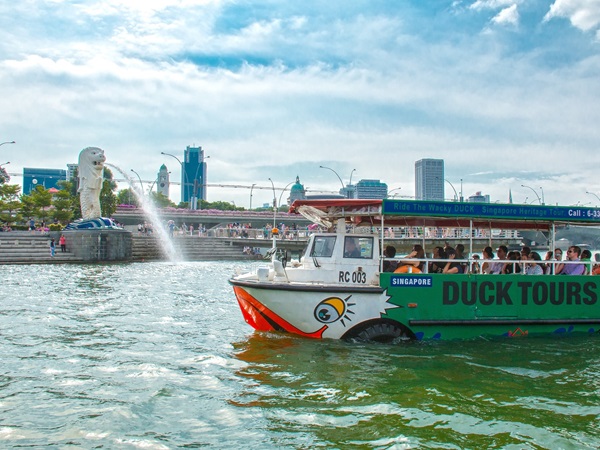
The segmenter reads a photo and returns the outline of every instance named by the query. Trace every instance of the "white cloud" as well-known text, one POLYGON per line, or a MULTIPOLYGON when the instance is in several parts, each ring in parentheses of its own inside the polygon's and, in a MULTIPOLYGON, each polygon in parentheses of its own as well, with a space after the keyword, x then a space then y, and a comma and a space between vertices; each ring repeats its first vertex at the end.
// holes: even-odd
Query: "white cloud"
POLYGON ((517 5, 513 4, 513 5, 503 9, 492 19, 492 22, 501 25, 517 25, 519 21, 519 13, 517 9, 517 5))
POLYGON ((522 0, 477 0, 468 7, 473 10, 500 9, 504 9, 511 6, 518 5, 522 0))
POLYGON ((572 25, 584 31, 588 31, 598 27, 600 23, 600 0, 556 0, 551 6, 547 14, 545 15, 544 20, 548 21, 554 18, 560 17, 569 19, 572 25))
MULTIPOLYGON (((88 145, 105 148, 109 162, 153 180, 162 162, 178 177, 178 169, 160 151, 181 155, 186 145, 201 144, 209 155, 209 182, 250 185, 272 177, 282 187, 298 175, 308 188, 336 190, 340 182, 330 173, 317 169, 321 163, 347 175, 356 167, 355 179, 378 178, 408 195, 414 190, 414 161, 426 157, 445 158, 448 178, 456 185, 464 177, 465 193, 478 190, 504 200, 512 183, 514 193, 527 176, 544 187, 548 201, 576 202, 578 183, 557 184, 564 171, 576 172, 587 190, 600 191, 594 171, 600 161, 596 149, 600 136, 597 125, 600 118, 600 58, 593 54, 580 56, 578 47, 566 48, 572 59, 557 64, 542 57, 557 50, 557 41, 512 52, 499 33, 486 36, 455 26, 462 18, 450 13, 438 23, 439 10, 425 20, 397 10, 347 13, 347 2, 331 14, 285 4, 294 10, 257 8, 235 2, 234 7, 246 7, 241 18, 220 2, 197 2, 181 10, 182 2, 140 2, 125 6, 114 0, 91 3, 88 11, 51 10, 34 18, 21 9, 14 27, 0 27, 0 95, 7 107, 0 109, 3 140, 16 140, 19 145, 3 146, 1 151, 16 172, 19 166, 60 167, 75 160, 79 151, 88 145), (534 176, 523 169, 536 167, 534 176)), ((476 8, 489 10, 479 18, 468 17, 472 30, 480 30, 493 15, 497 24, 518 24, 517 2, 478 2, 476 8)), ((247 205, 247 193, 230 192, 223 198, 247 205)), ((221 191, 212 191, 209 198, 217 200, 221 191)), ((0 13, 14 14, 0 6, 0 13)))

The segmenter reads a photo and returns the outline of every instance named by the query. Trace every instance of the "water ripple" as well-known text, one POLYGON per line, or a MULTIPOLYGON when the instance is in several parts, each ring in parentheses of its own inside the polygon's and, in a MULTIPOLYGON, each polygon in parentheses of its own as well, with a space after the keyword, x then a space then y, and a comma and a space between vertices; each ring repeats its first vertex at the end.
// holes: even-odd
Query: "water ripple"
POLYGON ((399 449, 418 448, 479 449, 598 448, 600 439, 600 339, 526 339, 489 341, 408 343, 396 346, 309 340, 276 333, 255 333, 245 324, 226 278, 245 262, 171 263, 58 266, 44 272, 28 266, 1 266, 3 299, 0 316, 0 447, 167 449, 183 447, 247 448, 366 448, 399 449))

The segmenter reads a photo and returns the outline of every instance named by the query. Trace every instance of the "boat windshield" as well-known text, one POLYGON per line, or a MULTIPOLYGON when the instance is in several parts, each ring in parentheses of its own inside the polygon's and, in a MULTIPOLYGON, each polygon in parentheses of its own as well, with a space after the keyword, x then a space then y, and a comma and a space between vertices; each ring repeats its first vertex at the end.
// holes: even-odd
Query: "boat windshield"
POLYGON ((313 244, 310 254, 311 257, 331 257, 335 246, 336 236, 332 235, 333 236, 315 236, 313 244))

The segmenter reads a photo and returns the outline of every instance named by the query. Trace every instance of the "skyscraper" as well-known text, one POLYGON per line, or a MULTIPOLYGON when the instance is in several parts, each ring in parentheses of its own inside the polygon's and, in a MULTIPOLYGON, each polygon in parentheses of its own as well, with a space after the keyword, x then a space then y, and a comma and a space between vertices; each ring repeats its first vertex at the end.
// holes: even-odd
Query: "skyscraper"
POLYGON ((204 153, 202 147, 193 147, 187 146, 184 155, 181 185, 182 185, 181 198, 181 202, 190 202, 190 209, 197 209, 197 199, 206 200, 206 193, 205 189, 206 183, 206 169, 204 153))
POLYGON ((415 198, 418 200, 444 200, 444 160, 440 159, 422 159, 415 162, 415 198))

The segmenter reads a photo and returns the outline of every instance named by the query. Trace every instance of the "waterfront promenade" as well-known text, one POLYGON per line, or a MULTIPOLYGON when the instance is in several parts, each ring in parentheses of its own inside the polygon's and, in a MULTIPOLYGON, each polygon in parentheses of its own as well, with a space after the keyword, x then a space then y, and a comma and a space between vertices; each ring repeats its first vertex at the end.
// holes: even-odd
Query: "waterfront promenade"
MULTIPOLYGON (((263 253, 272 247, 272 239, 263 235, 262 230, 252 230, 247 237, 242 237, 230 229, 211 230, 210 236, 203 236, 184 234, 176 234, 172 239, 176 254, 184 261, 236 260, 247 260, 261 258, 257 255, 250 255, 244 252, 245 249, 260 249, 263 253)), ((49 243, 52 236, 58 242, 59 232, 47 233, 20 231, 0 233, 0 264, 59 264, 83 262, 72 253, 67 242, 67 253, 61 253, 58 243, 54 259, 50 255, 49 243)), ((156 236, 151 234, 144 234, 132 231, 132 261, 158 261, 166 259, 156 236)), ((286 239, 277 239, 277 247, 288 252, 296 259, 305 248, 308 237, 307 232, 291 233, 286 239)), ((423 237, 406 236, 387 238, 385 244, 395 246, 399 254, 408 253, 414 244, 423 244, 423 237)), ((457 237, 426 238, 426 249, 429 253, 434 246, 443 246, 447 242, 453 246, 460 243, 468 247, 469 238, 457 237)), ((494 247, 502 244, 514 247, 518 246, 522 240, 516 238, 494 238, 491 243, 494 247)), ((489 238, 473 238, 473 249, 479 253, 484 247, 490 244, 489 238)))

